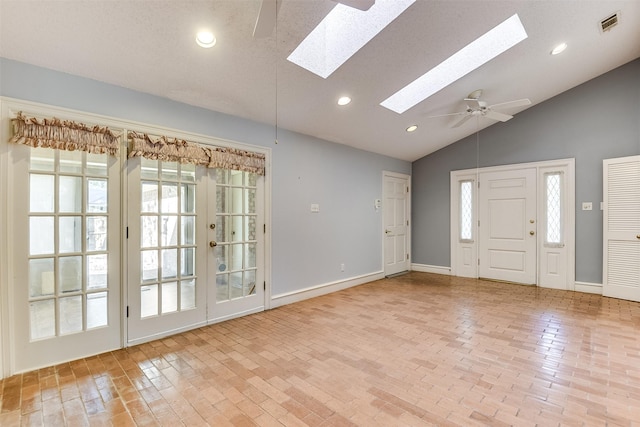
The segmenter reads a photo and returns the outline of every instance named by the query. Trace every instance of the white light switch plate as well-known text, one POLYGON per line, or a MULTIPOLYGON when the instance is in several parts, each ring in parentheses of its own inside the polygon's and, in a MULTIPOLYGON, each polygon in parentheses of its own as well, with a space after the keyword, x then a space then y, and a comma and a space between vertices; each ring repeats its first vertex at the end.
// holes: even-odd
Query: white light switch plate
POLYGON ((582 210, 585 211, 591 211, 592 209, 592 202, 583 202, 582 205, 582 210))
POLYGON ((319 204, 311 204, 310 212, 311 211, 313 213, 319 213, 320 209, 319 204))

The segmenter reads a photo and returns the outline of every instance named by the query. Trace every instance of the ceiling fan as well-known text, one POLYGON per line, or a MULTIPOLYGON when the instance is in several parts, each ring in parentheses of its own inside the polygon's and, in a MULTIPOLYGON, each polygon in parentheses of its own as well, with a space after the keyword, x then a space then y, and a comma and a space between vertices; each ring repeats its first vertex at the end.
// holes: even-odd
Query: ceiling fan
MULTIPOLYGON (((253 37, 256 38, 268 37, 272 34, 275 27, 278 11, 281 4, 282 0, 261 0, 261 5, 254 29, 253 37)), ((343 4, 350 7, 356 8, 363 11, 366 11, 374 5, 375 0, 331 0, 335 2, 343 4)))
POLYGON ((457 128, 463 124, 473 116, 480 117, 484 117, 503 122, 510 120, 514 116, 496 111, 498 110, 517 107, 521 106, 530 105, 531 101, 527 98, 490 105, 480 99, 483 91, 479 89, 469 94, 464 100, 467 104, 467 108, 463 111, 454 113, 432 116, 427 118, 433 118, 451 116, 463 116, 450 127, 457 128))

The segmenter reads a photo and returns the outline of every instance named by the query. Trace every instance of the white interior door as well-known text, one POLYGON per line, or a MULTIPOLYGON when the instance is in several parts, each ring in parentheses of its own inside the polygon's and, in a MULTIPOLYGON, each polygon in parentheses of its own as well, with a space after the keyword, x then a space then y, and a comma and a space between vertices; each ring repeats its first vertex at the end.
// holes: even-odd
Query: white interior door
POLYGON ((265 306, 264 251, 265 230, 264 225, 264 176, 260 176, 255 173, 218 169, 216 173, 215 199, 209 198, 209 211, 215 213, 215 227, 209 229, 209 239, 211 250, 208 260, 211 283, 216 283, 209 295, 208 322, 216 322, 264 310, 265 306))
POLYGON ((603 165, 604 213, 603 220, 604 238, 603 295, 635 301, 640 301, 640 156, 633 156, 624 158, 604 160, 603 165))
POLYGON ((479 193, 480 200, 479 223, 479 277, 526 284, 536 284, 537 267, 536 262, 536 231, 537 226, 536 215, 536 168, 481 173, 479 193))
POLYGON ((9 232, 9 243, 12 248, 10 282, 11 372, 16 373, 120 348, 120 244, 119 161, 117 157, 74 151, 66 151, 12 144, 9 149, 10 157, 11 181, 9 199, 12 206, 9 232))
POLYGON ((385 172, 383 177, 384 195, 383 205, 384 211, 383 217, 384 233, 384 274, 387 276, 409 270, 410 263, 409 250, 409 189, 409 177, 405 175, 385 172))
POLYGON ((213 224, 214 215, 208 212, 207 199, 208 189, 215 189, 215 177, 212 170, 188 164, 182 164, 135 157, 128 160, 128 260, 127 343, 132 344, 149 340, 206 324, 207 266, 207 234, 208 224, 213 224))

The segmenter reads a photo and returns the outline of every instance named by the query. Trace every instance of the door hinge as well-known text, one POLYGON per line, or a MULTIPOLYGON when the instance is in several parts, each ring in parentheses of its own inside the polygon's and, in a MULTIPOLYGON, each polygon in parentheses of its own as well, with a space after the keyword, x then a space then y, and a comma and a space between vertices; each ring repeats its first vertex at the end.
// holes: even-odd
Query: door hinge
POLYGON ((263 290, 267 291, 266 290, 266 281, 264 281, 263 284, 263 290))
POLYGON ((477 187, 480 188, 480 181, 477 182, 477 187))
POLYGON ((406 223, 407 227, 409 225, 409 221, 407 219, 406 223))
POLYGON ((480 227, 480 220, 478 220, 478 227, 480 227))
POLYGON ((126 227, 126 239, 130 238, 129 237, 129 229, 130 228, 126 227))
POLYGON ((263 233, 267 234, 266 233, 266 224, 263 224, 263 233))
POLYGON ((479 258, 477 264, 480 265, 480 260, 479 258))
POLYGON ((129 306, 126 306, 126 316, 128 319, 129 315, 129 306))
POLYGON ((409 254, 406 254, 406 259, 409 260, 409 254))
POLYGON ((406 190, 406 192, 409 193, 409 188, 407 185, 406 190))

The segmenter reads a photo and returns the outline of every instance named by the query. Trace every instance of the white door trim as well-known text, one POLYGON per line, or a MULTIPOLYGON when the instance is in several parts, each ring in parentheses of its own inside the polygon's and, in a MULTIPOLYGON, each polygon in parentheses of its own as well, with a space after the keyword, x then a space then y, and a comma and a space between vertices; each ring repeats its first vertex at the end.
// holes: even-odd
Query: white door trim
MULTIPOLYGON (((407 227, 405 252, 409 256, 406 260, 406 271, 410 270, 411 262, 411 229, 412 225, 411 216, 411 197, 412 193, 411 184, 411 176, 406 174, 388 171, 383 171, 382 178, 382 197, 384 205, 385 181, 387 177, 402 179, 406 181, 408 190, 407 192, 406 205, 406 217, 409 218, 407 227)), ((385 268, 385 246, 386 242, 385 235, 385 228, 384 207, 383 205, 383 210, 381 223, 382 255, 381 253, 382 266, 382 270, 386 275, 385 268)))
MULTIPOLYGON (((509 171, 530 168, 536 168, 538 182, 541 182, 544 172, 555 169, 563 169, 566 174, 565 186, 566 208, 564 214, 565 226, 565 247, 567 252, 566 263, 563 267, 566 269, 566 285, 561 289, 574 290, 575 286, 575 159, 570 158, 545 161, 533 162, 460 170, 450 172, 450 222, 451 226, 450 237, 451 275, 457 276, 464 272, 460 265, 459 253, 460 243, 458 238, 459 228, 458 203, 458 189, 460 181, 472 178, 477 182, 480 173, 509 171)), ((537 194, 538 217, 542 219, 544 199, 540 185, 537 194)), ((476 194, 474 194, 474 224, 475 228, 474 237, 478 232, 477 226, 478 200, 476 194)), ((473 261, 477 267, 478 247, 478 239, 475 238, 471 245, 474 257, 473 261)), ((537 257, 540 258, 544 237, 543 233, 539 232, 537 257)), ((475 275, 468 270, 466 276, 478 277, 476 268, 475 275)), ((538 274, 538 285, 540 285, 540 274, 538 274)), ((473 189, 477 191, 477 186, 473 189)))

